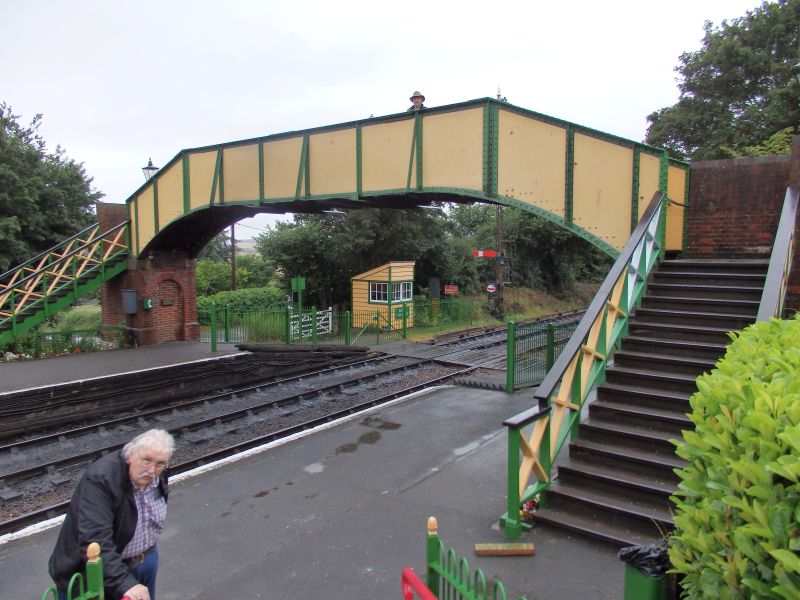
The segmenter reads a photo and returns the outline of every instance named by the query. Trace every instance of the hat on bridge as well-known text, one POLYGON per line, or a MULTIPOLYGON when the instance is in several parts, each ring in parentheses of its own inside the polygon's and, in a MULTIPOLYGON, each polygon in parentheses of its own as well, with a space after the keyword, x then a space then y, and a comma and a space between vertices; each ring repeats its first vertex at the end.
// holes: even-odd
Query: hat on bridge
POLYGON ((409 100, 413 102, 413 99, 419 97, 423 102, 425 101, 425 97, 422 93, 418 91, 414 91, 412 95, 409 99, 409 100))

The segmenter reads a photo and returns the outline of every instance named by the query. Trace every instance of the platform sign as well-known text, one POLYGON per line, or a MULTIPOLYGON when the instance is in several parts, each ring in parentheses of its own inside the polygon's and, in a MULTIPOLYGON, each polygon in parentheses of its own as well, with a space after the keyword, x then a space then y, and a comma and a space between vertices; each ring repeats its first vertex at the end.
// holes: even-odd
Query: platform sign
POLYGON ((487 285, 487 292, 492 293, 496 292, 497 288, 495 284, 493 283, 491 283, 487 285))
POLYGON ((473 250, 473 257, 482 257, 493 258, 497 256, 497 250, 473 250))
POLYGON ((444 287, 444 295, 451 296, 458 296, 458 286, 456 285, 451 285, 445 284, 444 287))

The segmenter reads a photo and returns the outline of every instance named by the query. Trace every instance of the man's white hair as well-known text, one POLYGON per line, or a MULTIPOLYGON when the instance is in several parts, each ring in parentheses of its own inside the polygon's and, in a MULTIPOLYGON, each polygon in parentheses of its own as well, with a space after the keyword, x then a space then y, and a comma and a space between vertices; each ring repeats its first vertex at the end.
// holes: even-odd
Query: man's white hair
POLYGON ((151 429, 135 437, 123 447, 122 454, 127 460, 136 451, 146 448, 155 449, 159 451, 168 451, 170 458, 173 453, 175 444, 173 436, 165 430, 161 429, 151 429))

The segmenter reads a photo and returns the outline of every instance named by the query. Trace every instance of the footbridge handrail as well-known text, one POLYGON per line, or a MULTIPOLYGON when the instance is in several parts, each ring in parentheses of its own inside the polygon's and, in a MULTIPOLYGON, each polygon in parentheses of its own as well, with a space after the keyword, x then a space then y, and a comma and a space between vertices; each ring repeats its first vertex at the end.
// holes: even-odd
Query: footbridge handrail
POLYGON ((0 329, 15 328, 18 324, 18 316, 42 309, 47 309, 48 299, 66 291, 80 293, 79 282, 85 276, 104 271, 109 263, 117 261, 128 254, 128 223, 124 222, 105 232, 100 230, 100 224, 96 223, 22 264, 0 275, 0 329))
POLYGON ((582 408, 590 393, 604 378, 606 363, 626 331, 629 312, 638 304, 644 292, 648 275, 663 253, 663 240, 667 198, 662 192, 656 192, 646 210, 568 342, 534 394, 536 406, 503 422, 508 429, 508 512, 501 518, 507 539, 517 539, 525 525, 520 517, 520 508, 550 486, 552 466, 569 433, 576 435, 582 408), (524 430, 530 426, 532 430, 529 434, 524 430), (529 485, 532 477, 537 481, 529 485))
MULTIPOLYGON (((1 274, 0 275, 0 283, 12 277, 18 272, 23 271, 30 265, 39 261, 57 249, 61 247, 69 244, 75 240, 86 235, 99 225, 95 223, 88 226, 83 230, 63 240, 51 248, 44 251, 1 274)), ((35 268, 31 270, 37 270, 35 268)))
POLYGON ((764 288, 761 299, 757 316, 757 322, 766 321, 774 317, 780 318, 783 312, 788 281, 792 268, 797 221, 798 198, 800 194, 800 187, 792 186, 787 188, 783 206, 774 241, 764 288))

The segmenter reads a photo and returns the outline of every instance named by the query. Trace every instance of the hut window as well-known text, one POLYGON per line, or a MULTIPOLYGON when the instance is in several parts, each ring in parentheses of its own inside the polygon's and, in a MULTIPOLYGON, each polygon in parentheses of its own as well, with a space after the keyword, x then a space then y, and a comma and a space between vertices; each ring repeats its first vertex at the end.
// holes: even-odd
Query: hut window
POLYGON ((381 302, 386 303, 388 300, 388 283, 370 282, 370 302, 381 302))
POLYGON ((410 301, 412 298, 412 282, 393 283, 393 302, 397 302, 410 301))
MULTIPOLYGON (((392 283, 392 289, 391 302, 406 302, 412 300, 413 292, 412 282, 406 282, 392 283)), ((370 282, 369 286, 370 296, 370 302, 377 303, 388 303, 389 299, 388 292, 388 283, 374 282, 370 282)))

